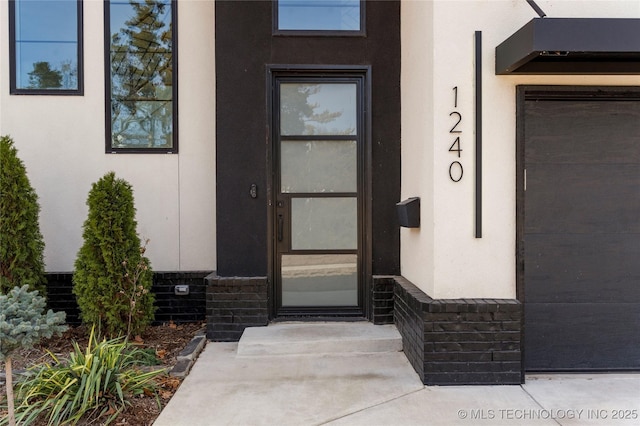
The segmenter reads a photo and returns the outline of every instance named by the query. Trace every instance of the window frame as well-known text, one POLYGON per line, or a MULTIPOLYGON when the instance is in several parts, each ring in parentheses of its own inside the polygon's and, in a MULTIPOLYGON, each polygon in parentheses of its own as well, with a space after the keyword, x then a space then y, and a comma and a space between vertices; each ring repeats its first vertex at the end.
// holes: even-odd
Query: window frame
POLYGON ((360 0, 360 30, 283 30, 278 28, 278 22, 279 16, 278 12, 279 8, 279 0, 272 0, 272 34, 278 36, 310 36, 333 37, 362 37, 366 36, 366 0, 360 0))
POLYGON ((171 19, 172 33, 171 38, 172 48, 171 52, 172 56, 172 97, 171 101, 172 105, 172 147, 168 148, 161 147, 155 148, 130 147, 120 148, 112 146, 112 140, 111 89, 112 89, 111 68, 111 31, 110 12, 111 0, 104 0, 104 37, 105 79, 105 153, 112 154, 178 154, 178 38, 178 7, 177 0, 170 0, 171 8, 171 19))
POLYGON ((21 0, 8 0, 9 14, 9 53, 10 95, 29 95, 80 96, 84 96, 84 75, 83 70, 84 66, 83 47, 83 0, 76 0, 77 8, 77 77, 78 85, 77 89, 41 89, 17 88, 16 61, 16 27, 15 2, 21 0))

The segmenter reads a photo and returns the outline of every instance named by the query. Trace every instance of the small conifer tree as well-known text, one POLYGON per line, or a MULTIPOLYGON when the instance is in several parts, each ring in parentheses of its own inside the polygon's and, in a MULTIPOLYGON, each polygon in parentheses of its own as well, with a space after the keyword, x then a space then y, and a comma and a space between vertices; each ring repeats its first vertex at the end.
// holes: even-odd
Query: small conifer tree
POLYGON ((19 159, 13 140, 7 136, 1 136, 0 141, 0 294, 6 294, 16 286, 26 285, 32 290, 38 290, 44 295, 46 280, 44 270, 44 242, 39 226, 39 214, 40 208, 37 195, 29 182, 23 162, 19 159))
POLYGON ((62 312, 54 313, 51 309, 44 313, 46 303, 44 297, 38 295, 38 291, 29 291, 28 285, 20 287, 15 287, 6 295, 0 295, 0 361, 4 361, 7 380, 6 388, 9 412, 9 425, 15 425, 15 415, 13 389, 11 354, 18 349, 31 347, 42 338, 49 338, 55 334, 60 334, 68 328, 64 324, 66 314, 62 312))
POLYGON ((84 242, 77 255, 73 280, 74 290, 83 322, 98 325, 101 331, 111 335, 128 335, 141 333, 154 319, 154 295, 150 292, 152 284, 152 272, 149 261, 144 255, 146 245, 142 247, 136 229, 135 211, 132 187, 126 180, 116 178, 115 173, 109 172, 93 185, 87 200, 89 211, 83 226, 83 236, 84 242))

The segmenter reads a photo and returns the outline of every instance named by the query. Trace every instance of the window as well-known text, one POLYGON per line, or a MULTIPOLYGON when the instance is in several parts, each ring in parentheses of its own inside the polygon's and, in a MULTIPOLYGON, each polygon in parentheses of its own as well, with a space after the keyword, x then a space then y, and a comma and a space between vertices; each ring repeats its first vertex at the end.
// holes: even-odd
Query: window
POLYGON ((282 34, 294 32, 301 33, 319 34, 334 33, 346 33, 363 34, 364 1, 358 0, 277 0, 275 9, 275 32, 282 34))
POLYGON ((82 0, 51 0, 47 1, 25 0, 10 0, 9 5, 10 69, 10 94, 26 94, 53 95, 60 94, 83 95, 82 59, 82 0))
POLYGON ((107 123, 106 152, 138 152, 177 153, 177 118, 176 25, 176 2, 169 0, 118 0, 105 2, 106 88, 106 117, 107 123))

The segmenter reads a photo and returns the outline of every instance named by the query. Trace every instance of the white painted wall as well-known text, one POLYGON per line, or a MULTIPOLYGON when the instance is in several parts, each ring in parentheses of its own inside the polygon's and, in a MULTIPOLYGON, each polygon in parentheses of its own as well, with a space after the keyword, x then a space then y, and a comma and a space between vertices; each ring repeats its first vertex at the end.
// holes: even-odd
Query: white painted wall
MULTIPOLYGON (((402 198, 421 196, 421 229, 401 229, 401 267, 403 275, 430 296, 436 298, 514 298, 516 293, 515 276, 515 134, 515 86, 523 84, 594 85, 640 85, 640 76, 495 76, 495 47, 537 15, 524 0, 401 0, 402 28, 402 198), (474 33, 477 29, 483 32, 483 239, 474 239, 474 33), (459 127, 463 151, 460 159, 448 150, 455 138, 449 132, 455 120, 448 114, 457 110, 463 118, 459 127), (448 175, 449 163, 458 160, 463 164, 465 174, 459 183, 452 182, 448 175), (458 108, 454 108, 453 86, 458 86, 458 108)), ((635 0, 588 1, 538 0, 538 4, 549 17, 613 17, 640 18, 640 2, 635 0)))
POLYGON ((85 96, 45 96, 9 95, 8 5, 6 0, 1 0, 0 7, 0 134, 12 136, 27 169, 28 175, 39 197, 41 207, 40 224, 45 241, 45 259, 47 272, 71 272, 77 252, 82 243, 82 226, 87 214, 86 199, 92 183, 111 170, 132 184, 137 211, 138 230, 142 237, 150 239, 147 253, 155 271, 215 270, 215 81, 214 30, 214 0, 181 0, 178 4, 179 108, 179 154, 105 154, 103 8, 103 1, 92 0, 84 2, 84 56, 85 96))
POLYGON ((403 275, 411 280, 427 294, 434 294, 434 246, 431 242, 434 238, 434 170, 433 166, 435 146, 432 141, 434 122, 434 103, 430 101, 434 96, 434 74, 427 70, 432 70, 434 64, 433 45, 434 39, 433 26, 425 23, 433 22, 433 1, 406 1, 401 4, 401 100, 402 104, 401 123, 401 198, 420 197, 421 211, 421 228, 401 229, 401 270, 403 275))

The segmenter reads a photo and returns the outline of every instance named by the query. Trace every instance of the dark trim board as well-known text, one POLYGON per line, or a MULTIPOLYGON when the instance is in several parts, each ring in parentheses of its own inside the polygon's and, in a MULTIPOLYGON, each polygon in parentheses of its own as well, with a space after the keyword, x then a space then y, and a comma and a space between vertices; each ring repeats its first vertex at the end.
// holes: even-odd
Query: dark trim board
POLYGON ((482 218, 482 147, 482 134, 482 63, 482 31, 475 31, 475 93, 474 97, 475 105, 475 238, 482 238, 482 227, 483 223, 482 218))
POLYGON ((639 275, 637 238, 640 233, 640 148, 634 142, 634 135, 640 134, 640 87, 541 86, 518 86, 517 91, 516 200, 517 296, 524 305, 524 368, 528 371, 623 371, 640 369, 640 340, 637 331, 640 327, 640 294, 637 279, 639 275))

